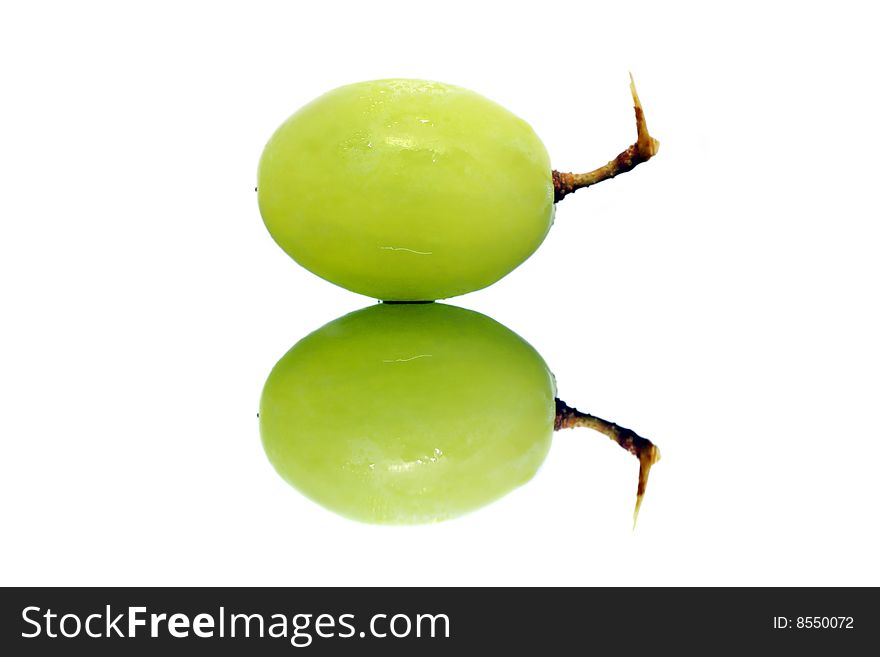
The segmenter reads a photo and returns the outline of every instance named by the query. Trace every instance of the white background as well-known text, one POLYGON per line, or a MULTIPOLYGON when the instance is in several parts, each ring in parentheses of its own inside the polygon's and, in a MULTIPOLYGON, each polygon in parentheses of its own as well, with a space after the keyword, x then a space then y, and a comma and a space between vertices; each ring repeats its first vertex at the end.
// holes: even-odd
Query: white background
POLYGON ((876 20, 866 3, 652 4, 598 2, 446 2, 344 2, 4 3, 0 16, 0 400, 0 580, 1 584, 234 585, 444 584, 609 585, 641 584, 878 585, 878 287, 877 130, 876 20), (638 462, 598 434, 583 430, 560 433, 536 479, 489 507, 448 523, 411 528, 372 527, 342 519, 303 498, 276 475, 261 450, 256 414, 261 385, 275 361, 304 334, 371 301, 331 285, 301 269, 272 242, 259 217, 254 189, 258 156, 276 125, 303 104, 339 84, 382 77, 423 77, 469 86, 530 121, 561 170, 586 170, 606 162, 635 139, 627 73, 633 71, 660 155, 632 173, 564 200, 547 241, 531 259, 493 287, 452 301, 497 319, 532 343, 555 371, 562 399, 650 436, 662 448, 635 533, 630 525, 638 462))

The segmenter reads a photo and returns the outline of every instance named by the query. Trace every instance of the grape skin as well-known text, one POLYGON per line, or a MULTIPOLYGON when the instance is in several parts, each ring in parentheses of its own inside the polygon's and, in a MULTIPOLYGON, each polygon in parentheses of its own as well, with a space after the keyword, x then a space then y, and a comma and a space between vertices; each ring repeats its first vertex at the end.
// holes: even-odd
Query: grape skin
POLYGON ((430 300, 448 298, 488 286, 507 274, 531 255, 543 241, 554 219, 554 195, 550 161, 543 144, 528 124, 500 106, 471 91, 445 84, 416 80, 380 80, 341 87, 308 104, 282 124, 264 149, 258 172, 258 202, 266 226, 277 243, 301 265, 329 281, 359 293, 385 300, 430 300))
POLYGON ((308 497, 343 516, 371 523, 402 524, 442 521, 483 506, 531 479, 544 459, 550 446, 555 416, 555 382, 545 363, 531 346, 505 327, 479 313, 441 304, 407 306, 379 304, 347 315, 330 323, 300 341, 276 364, 263 389, 260 411, 261 438, 269 460, 282 477, 308 497))

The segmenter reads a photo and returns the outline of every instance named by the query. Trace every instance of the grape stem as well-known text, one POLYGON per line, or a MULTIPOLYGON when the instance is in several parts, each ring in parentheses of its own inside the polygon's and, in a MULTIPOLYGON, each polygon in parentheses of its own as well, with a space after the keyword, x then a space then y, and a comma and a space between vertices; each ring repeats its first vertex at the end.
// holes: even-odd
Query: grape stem
POLYGON ((640 463, 636 502, 633 517, 633 527, 635 527, 646 488, 651 467, 660 460, 660 450, 650 441, 638 435, 631 430, 592 415, 579 411, 556 398, 556 416, 554 426, 554 430, 579 427, 584 427, 592 429, 604 434, 638 458, 640 463))
POLYGON ((649 134, 644 114, 631 73, 630 75, 630 87, 634 103, 637 128, 637 141, 604 166, 587 173, 565 173, 553 170, 552 175, 555 198, 555 203, 561 201, 565 196, 578 190, 615 177, 620 174, 627 172, 656 155, 659 149, 659 142, 649 134))

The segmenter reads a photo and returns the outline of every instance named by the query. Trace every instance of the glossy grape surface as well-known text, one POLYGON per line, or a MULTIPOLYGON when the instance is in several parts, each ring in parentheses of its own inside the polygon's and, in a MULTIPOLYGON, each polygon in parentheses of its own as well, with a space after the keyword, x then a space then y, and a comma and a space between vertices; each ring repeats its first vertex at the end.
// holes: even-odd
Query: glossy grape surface
POLYGON ((378 304, 339 318, 299 341, 276 365, 265 384, 260 405, 260 427, 264 448, 273 466, 288 482, 315 501, 340 514, 366 522, 404 524, 444 520, 485 505, 529 480, 543 461, 550 445, 555 415, 555 383, 545 363, 529 344, 500 324, 476 312, 442 304, 399 305, 378 304))
POLYGON ((554 203, 551 167, 545 147, 528 124, 502 107, 473 92, 455 86, 419 80, 381 80, 343 86, 306 105, 282 124, 265 147, 258 170, 258 197, 263 220, 276 242, 301 265, 336 285, 376 298, 388 300, 435 300, 462 294, 491 285, 527 259, 542 242, 553 221, 554 203))

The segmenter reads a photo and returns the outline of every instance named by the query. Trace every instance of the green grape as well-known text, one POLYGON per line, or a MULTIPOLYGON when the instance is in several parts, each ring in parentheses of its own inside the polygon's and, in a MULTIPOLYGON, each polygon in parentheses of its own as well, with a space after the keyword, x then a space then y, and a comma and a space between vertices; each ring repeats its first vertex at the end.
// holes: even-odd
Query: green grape
POLYGON ((470 91, 449 85, 415 80, 384 80, 343 86, 319 98, 289 118, 270 139, 260 162, 258 182, 260 208, 268 229, 280 246, 302 265, 327 280, 357 292, 384 300, 430 300, 449 297, 487 286, 518 266, 540 245, 552 222, 554 205, 550 162, 545 148, 528 124, 498 105, 470 91))
POLYGON ((346 517, 374 523, 417 523, 444 520, 485 505, 532 478, 549 450, 556 415, 554 379, 543 360, 529 344, 500 324, 476 312, 439 304, 399 305, 379 304, 339 318, 301 340, 277 363, 264 386, 259 413, 263 445, 271 463, 287 481, 311 499, 346 517))
POLYGON ((510 272, 530 256, 543 241, 554 219, 555 202, 567 193, 624 172, 653 155, 657 145, 648 135, 634 89, 640 141, 607 165, 586 175, 552 172, 546 148, 528 124, 500 106, 469 90, 435 82, 396 79, 357 83, 333 90, 308 104, 283 123, 265 147, 258 170, 258 202, 266 226, 277 243, 301 265, 329 281, 353 291, 384 300, 430 300, 446 298, 486 287, 510 272))
POLYGON ((342 515, 367 522, 396 524, 430 522, 448 519, 483 506, 531 479, 547 455, 553 430, 585 426, 605 434, 640 459, 636 506, 638 513, 652 464, 660 458, 653 443, 618 425, 574 409, 555 398, 555 379, 538 353, 512 331, 480 313, 440 304, 380 304, 338 318, 301 340, 276 364, 263 389, 259 416, 263 445, 272 465, 289 483, 317 502, 342 515))

